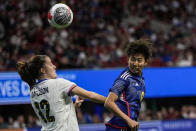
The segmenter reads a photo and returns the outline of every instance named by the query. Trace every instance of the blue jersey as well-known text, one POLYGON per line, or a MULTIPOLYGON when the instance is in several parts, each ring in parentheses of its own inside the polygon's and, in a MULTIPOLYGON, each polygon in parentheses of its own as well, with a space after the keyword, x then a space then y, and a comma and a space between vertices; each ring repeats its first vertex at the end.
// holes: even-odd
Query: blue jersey
MULTIPOLYGON (((145 89, 144 78, 141 76, 137 76, 130 72, 130 70, 128 66, 119 76, 114 82, 113 87, 109 91, 115 93, 118 97, 117 101, 115 102, 117 105, 121 110, 123 112, 132 119, 136 121, 139 115, 139 112, 141 107, 141 103, 143 99, 145 93, 145 89)), ((125 129, 129 127, 127 123, 123 120, 120 118, 116 116, 115 116, 107 123, 106 124, 107 126, 111 126, 115 128, 118 128, 125 129)))

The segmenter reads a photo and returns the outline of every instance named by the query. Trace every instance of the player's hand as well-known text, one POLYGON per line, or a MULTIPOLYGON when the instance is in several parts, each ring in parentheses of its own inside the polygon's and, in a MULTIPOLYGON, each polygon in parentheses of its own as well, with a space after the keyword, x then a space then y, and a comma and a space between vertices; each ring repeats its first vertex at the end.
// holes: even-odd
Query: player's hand
POLYGON ((127 123, 131 129, 131 131, 137 131, 139 127, 139 122, 134 121, 134 120, 131 119, 127 121, 127 123))
POLYGON ((75 102, 75 107, 80 107, 84 101, 84 99, 82 99, 82 98, 78 96, 75 102))

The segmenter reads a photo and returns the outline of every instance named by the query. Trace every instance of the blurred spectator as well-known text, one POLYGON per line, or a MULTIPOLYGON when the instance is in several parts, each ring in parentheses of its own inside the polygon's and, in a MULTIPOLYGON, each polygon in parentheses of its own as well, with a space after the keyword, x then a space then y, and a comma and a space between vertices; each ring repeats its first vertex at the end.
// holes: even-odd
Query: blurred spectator
POLYGON ((163 115, 161 111, 157 111, 156 114, 157 119, 156 117, 156 119, 161 120, 163 120, 163 115))
POLYGON ((17 118, 17 119, 14 123, 14 128, 26 128, 25 120, 23 115, 19 115, 17 118))
POLYGON ((196 107, 192 105, 188 108, 190 108, 189 111, 190 109, 189 118, 192 119, 196 119, 196 107))
POLYGON ((13 117, 8 117, 8 127, 9 129, 13 129, 14 127, 14 121, 13 117))
POLYGON ((142 121, 144 121, 146 118, 146 114, 143 110, 142 112, 140 112, 139 116, 139 120, 142 121))
POLYGON ((189 118, 189 110, 187 105, 183 105, 181 108, 181 114, 182 118, 187 119, 189 118))
POLYGON ((32 115, 28 115, 27 122, 26 126, 29 128, 35 127, 39 126, 36 124, 36 120, 34 116, 32 115))
POLYGON ((87 113, 84 113, 85 124, 86 123, 92 123, 93 119, 92 121, 92 115, 90 115, 90 114, 86 112, 87 113))
POLYGON ((168 117, 168 112, 166 108, 164 107, 162 107, 161 110, 162 116, 164 120, 165 118, 165 121, 168 117))
POLYGON ((174 107, 169 107, 168 112, 168 114, 166 118, 167 119, 171 120, 172 119, 178 119, 179 118, 179 114, 177 110, 174 109, 174 107))
POLYGON ((102 122, 97 114, 93 114, 95 115, 92 115, 92 123, 101 123, 102 122))
POLYGON ((76 108, 76 112, 77 118, 79 124, 85 123, 84 117, 82 112, 80 108, 76 108))
POLYGON ((152 120, 153 120, 153 113, 151 109, 147 109, 146 112, 145 118, 146 116, 145 120, 149 121, 152 120))
POLYGON ((4 129, 8 127, 7 124, 4 120, 3 116, 0 115, 0 129, 4 129))

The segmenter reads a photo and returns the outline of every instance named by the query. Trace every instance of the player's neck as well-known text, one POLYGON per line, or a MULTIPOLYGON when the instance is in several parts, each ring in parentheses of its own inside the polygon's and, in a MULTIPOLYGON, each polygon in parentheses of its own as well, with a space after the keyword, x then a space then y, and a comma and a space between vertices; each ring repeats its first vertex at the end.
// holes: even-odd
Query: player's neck
POLYGON ((51 77, 47 75, 44 75, 40 77, 39 80, 52 79, 51 77))

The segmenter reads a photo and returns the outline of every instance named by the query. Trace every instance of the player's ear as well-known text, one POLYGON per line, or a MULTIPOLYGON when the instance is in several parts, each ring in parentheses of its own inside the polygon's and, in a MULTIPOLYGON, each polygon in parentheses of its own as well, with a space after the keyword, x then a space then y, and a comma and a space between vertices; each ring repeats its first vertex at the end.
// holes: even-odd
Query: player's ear
POLYGON ((148 60, 146 58, 145 61, 144 66, 147 66, 148 64, 148 60))
POLYGON ((42 74, 45 74, 45 69, 43 68, 41 68, 40 71, 42 74))

